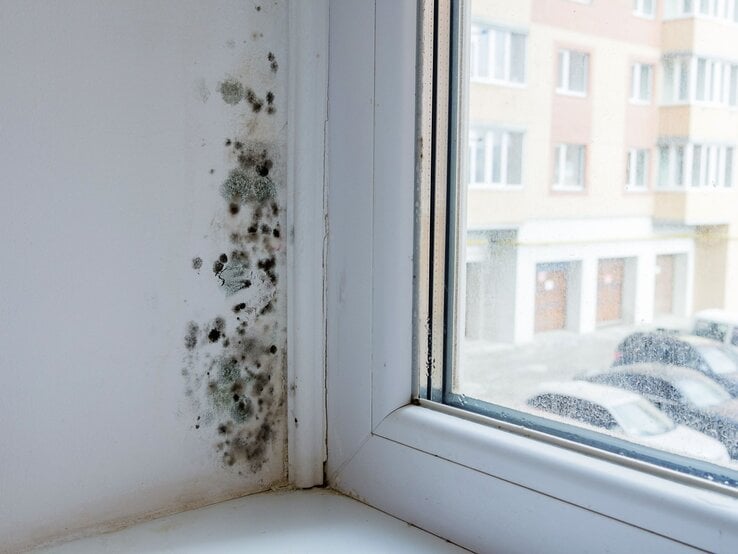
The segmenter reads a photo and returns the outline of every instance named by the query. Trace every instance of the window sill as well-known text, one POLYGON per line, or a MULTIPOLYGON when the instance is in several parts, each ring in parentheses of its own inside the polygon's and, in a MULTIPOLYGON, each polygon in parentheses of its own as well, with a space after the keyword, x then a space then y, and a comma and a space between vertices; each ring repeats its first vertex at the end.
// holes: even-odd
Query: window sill
MULTIPOLYGON (((600 458, 602 454, 572 443, 570 448, 548 443, 529 430, 501 423, 445 406, 435 405, 436 409, 418 406, 406 406, 390 414, 375 430, 375 436, 480 473, 488 479, 500 480, 519 489, 503 499, 512 512, 516 511, 517 493, 522 497, 531 492, 679 542, 713 551, 729 551, 738 541, 738 499, 716 491, 694 485, 698 480, 652 466, 661 476, 628 466, 644 464, 621 458, 619 464, 600 458), (503 428, 512 428, 514 433, 503 428)), ((449 505, 448 510, 476 511, 490 499, 465 498, 459 507, 449 505)), ((521 526, 529 527, 530 522, 522 522, 521 526)), ((565 517, 559 524, 567 525, 565 517)))
POLYGON ((470 183, 468 189, 478 191, 503 192, 519 192, 523 190, 523 185, 513 184, 501 184, 479 183, 470 183))
POLYGON ((509 81, 494 79, 485 78, 479 77, 473 77, 470 79, 473 84, 491 85, 504 87, 518 89, 523 89, 527 88, 527 83, 520 83, 509 81))
POLYGON ((586 187, 584 186, 575 187, 558 185, 553 185, 551 189, 552 192, 561 193, 582 193, 586 192, 586 187))
POLYGON ((654 14, 649 14, 641 12, 637 12, 635 11, 631 13, 633 14, 633 16, 643 19, 652 21, 656 19, 654 14))
POLYGON ((579 98, 586 98, 588 93, 584 92, 572 91, 570 90, 557 88, 555 93, 564 96, 579 98))

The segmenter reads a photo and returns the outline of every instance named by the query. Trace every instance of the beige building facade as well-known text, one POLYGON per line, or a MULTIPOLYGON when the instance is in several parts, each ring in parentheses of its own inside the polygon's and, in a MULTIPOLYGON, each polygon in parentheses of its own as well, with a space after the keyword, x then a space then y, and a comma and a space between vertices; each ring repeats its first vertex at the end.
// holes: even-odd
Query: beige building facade
POLYGON ((469 76, 464 133, 469 137, 464 169, 465 274, 462 296, 465 306, 464 335, 470 339, 519 343, 529 341, 539 332, 562 329, 585 333, 609 324, 645 324, 690 316, 696 309, 721 308, 738 312, 738 187, 735 168, 738 139, 738 0, 591 0, 531 0, 508 2, 473 0, 467 14, 470 31, 463 58, 469 76))

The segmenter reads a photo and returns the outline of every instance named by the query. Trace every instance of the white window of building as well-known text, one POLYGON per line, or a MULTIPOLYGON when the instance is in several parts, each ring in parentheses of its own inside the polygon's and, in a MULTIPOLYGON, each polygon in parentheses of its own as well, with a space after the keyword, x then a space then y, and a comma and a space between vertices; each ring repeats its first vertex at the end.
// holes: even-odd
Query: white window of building
POLYGON ((514 131, 497 128, 487 128, 473 127, 470 132, 469 143, 469 169, 470 183, 474 185, 515 186, 522 186, 523 132, 514 131))
POLYGON ((680 18, 696 16, 706 18, 715 18, 734 22, 738 22, 738 0, 666 0, 665 5, 665 18, 680 18))
POLYGON ((639 103, 650 103, 652 95, 653 65, 635 63, 632 67, 631 96, 631 101, 639 103))
POLYGON ((733 187, 734 146, 707 144, 670 144, 659 146, 659 187, 666 188, 681 188, 688 182, 691 188, 710 188, 733 187))
POLYGON ((559 190, 572 190, 576 191, 583 190, 585 186, 586 152, 586 145, 570 144, 561 144, 556 146, 555 151, 555 160, 554 189, 559 190))
POLYGON ((626 170, 626 190, 646 190, 648 187, 649 173, 649 151, 646 149, 632 149, 628 151, 626 170))
POLYGON ((640 17, 653 18, 655 13, 655 0, 634 0, 634 14, 640 17))
POLYGON ((470 52, 470 71, 472 80, 491 82, 525 84, 526 50, 526 34, 498 27, 476 23, 471 27, 470 52))
POLYGON ((561 49, 558 54, 558 73, 557 92, 565 94, 571 94, 585 96, 587 92, 589 55, 583 52, 565 49, 561 49))
POLYGON ((697 102, 719 106, 728 106, 735 107, 738 103, 738 64, 704 57, 683 56, 669 56, 664 59, 664 102, 667 104, 697 102))
POLYGON ((668 104, 677 103, 683 103, 689 100, 690 57, 682 56, 664 58, 664 102, 668 104))

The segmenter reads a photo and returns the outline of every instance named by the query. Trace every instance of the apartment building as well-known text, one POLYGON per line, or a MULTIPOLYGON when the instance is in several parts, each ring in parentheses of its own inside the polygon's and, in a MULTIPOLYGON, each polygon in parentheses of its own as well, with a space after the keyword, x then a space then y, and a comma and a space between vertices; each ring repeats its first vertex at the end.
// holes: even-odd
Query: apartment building
POLYGON ((738 310, 738 197, 735 170, 738 135, 738 0, 612 0, 608 1, 536 0, 502 3, 476 0, 472 5, 465 63, 469 75, 467 133, 465 221, 465 337, 518 344, 530 340, 539 332, 562 329, 585 333, 611 323, 650 323, 669 316, 688 317, 696 310, 711 307, 738 310))

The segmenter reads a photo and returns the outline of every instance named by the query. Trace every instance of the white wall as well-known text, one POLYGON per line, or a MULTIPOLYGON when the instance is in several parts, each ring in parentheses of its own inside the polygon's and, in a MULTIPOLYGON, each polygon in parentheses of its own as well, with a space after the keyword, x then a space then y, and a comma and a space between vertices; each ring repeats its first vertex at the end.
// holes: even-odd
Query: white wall
POLYGON ((52 1, 0 0, 0 253, 0 550, 13 550, 54 537, 159 512, 173 511, 265 488, 285 478, 283 383, 285 332, 283 281, 284 232, 275 238, 273 228, 283 229, 287 8, 285 0, 96 0, 52 1), (276 215, 268 198, 260 215, 252 213, 260 202, 246 197, 237 216, 230 215, 220 187, 231 169, 239 166, 234 145, 225 147, 225 139, 237 140, 274 163, 267 178, 257 179, 250 155, 236 184, 276 193, 276 215), (228 105, 217 87, 232 77, 265 103, 257 114, 247 100, 228 105), (223 317, 229 345, 206 338, 217 316, 223 317), (198 325, 193 349, 184 346, 190 321, 198 325), (211 268, 221 252, 230 257, 219 277, 211 268), (253 286, 228 296, 224 283, 238 289, 248 277, 253 286), (273 91, 275 113, 267 113, 266 91, 273 91), (223 362, 237 356, 235 375, 223 362), (245 340, 233 331, 246 320, 245 340), (247 307, 236 315, 231 308, 243 301, 247 307), (247 232, 254 220, 260 225, 256 235, 247 232), (196 256, 204 260, 200 270, 192 269, 196 256), (232 394, 248 401, 240 409, 232 394))

